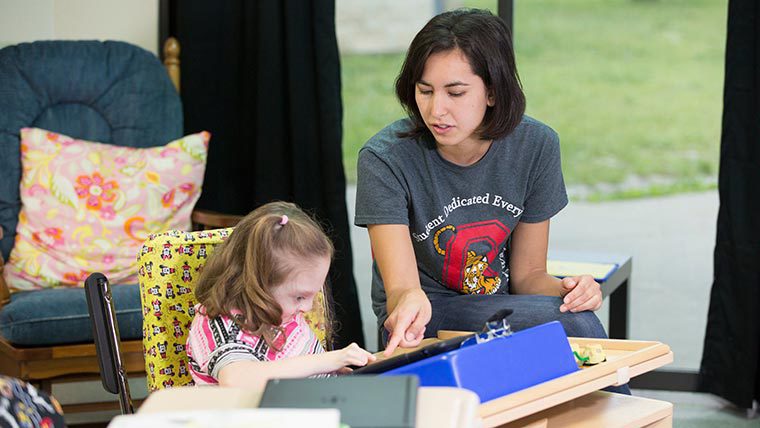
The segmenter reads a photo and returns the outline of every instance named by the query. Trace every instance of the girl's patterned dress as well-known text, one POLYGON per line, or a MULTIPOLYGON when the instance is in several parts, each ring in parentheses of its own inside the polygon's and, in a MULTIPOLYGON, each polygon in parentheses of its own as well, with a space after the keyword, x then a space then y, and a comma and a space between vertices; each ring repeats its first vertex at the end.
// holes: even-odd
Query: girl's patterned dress
POLYGON ((196 314, 193 320, 188 337, 187 350, 191 375, 196 385, 216 384, 221 369, 232 362, 245 360, 262 361, 273 361, 301 355, 323 353, 324 350, 316 335, 306 322, 302 314, 298 314, 294 319, 281 325, 282 332, 275 337, 273 344, 277 349, 268 346, 267 342, 260 336, 253 335, 243 330, 230 317, 222 316, 211 319, 206 316, 204 306, 196 305, 196 314))

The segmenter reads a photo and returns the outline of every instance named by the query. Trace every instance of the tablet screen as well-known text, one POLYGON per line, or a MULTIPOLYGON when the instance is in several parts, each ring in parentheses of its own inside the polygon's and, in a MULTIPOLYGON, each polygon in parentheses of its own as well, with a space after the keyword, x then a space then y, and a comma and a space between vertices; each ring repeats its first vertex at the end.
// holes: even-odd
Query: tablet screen
POLYGON ((448 339, 436 342, 416 350, 406 353, 398 355, 361 367, 354 369, 350 374, 376 374, 383 373, 408 364, 430 357, 459 348, 464 341, 474 336, 474 334, 469 334, 448 339))

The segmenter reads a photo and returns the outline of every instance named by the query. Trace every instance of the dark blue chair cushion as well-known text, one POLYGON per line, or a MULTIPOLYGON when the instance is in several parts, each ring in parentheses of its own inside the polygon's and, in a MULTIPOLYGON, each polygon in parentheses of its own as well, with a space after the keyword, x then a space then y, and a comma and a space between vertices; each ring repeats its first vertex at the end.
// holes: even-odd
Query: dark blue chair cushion
MULTIPOLYGON (((84 288, 58 288, 12 293, 10 302, 0 312, 0 332, 4 338, 14 345, 25 346, 46 346, 93 342, 93 337, 84 288)), ((132 285, 119 285, 112 287, 112 291, 121 340, 142 339, 142 319, 140 298, 138 284, 132 285)))
POLYGON ((163 66, 152 53, 131 44, 111 41, 43 41, 21 44, 0 49, 0 223, 5 235, 0 242, 1 255, 7 260, 13 245, 20 206, 19 183, 21 172, 19 145, 19 130, 24 127, 36 127, 61 133, 76 138, 123 146, 148 147, 163 145, 182 136, 183 128, 181 101, 163 66))

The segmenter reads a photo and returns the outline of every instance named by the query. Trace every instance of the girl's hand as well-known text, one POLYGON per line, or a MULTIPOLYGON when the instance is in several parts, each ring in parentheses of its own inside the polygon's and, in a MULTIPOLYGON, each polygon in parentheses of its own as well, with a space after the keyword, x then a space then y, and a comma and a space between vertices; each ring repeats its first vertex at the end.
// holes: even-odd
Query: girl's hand
POLYGON ((563 303, 559 308, 561 312, 579 312, 587 310, 596 311, 602 306, 602 294, 600 286, 591 275, 581 275, 583 276, 566 277, 561 280, 562 290, 560 294, 563 299, 563 303))
POLYGON ((338 371, 349 365, 358 366, 364 366, 371 362, 375 362, 376 358, 373 354, 361 348, 356 343, 352 343, 345 348, 338 350, 332 351, 325 353, 331 362, 331 366, 328 371, 338 371))
POLYGON ((295 378, 306 377, 318 374, 350 371, 347 365, 363 366, 377 359, 374 355, 352 343, 351 345, 339 350, 316 354, 307 354, 271 361, 240 360, 232 362, 221 368, 218 379, 220 386, 226 386, 263 389, 269 379, 282 378, 295 378))
POLYGON ((391 333, 383 355, 390 356, 397 346, 406 347, 418 346, 424 337, 425 327, 431 318, 432 312, 430 301, 420 288, 404 290, 398 298, 394 296, 388 296, 388 306, 393 308, 383 326, 391 333))

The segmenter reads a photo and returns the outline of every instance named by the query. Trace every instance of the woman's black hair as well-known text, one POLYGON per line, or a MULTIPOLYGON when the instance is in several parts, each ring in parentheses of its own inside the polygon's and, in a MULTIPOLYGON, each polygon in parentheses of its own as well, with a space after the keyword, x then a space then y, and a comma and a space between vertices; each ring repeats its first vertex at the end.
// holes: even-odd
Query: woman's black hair
POLYGON ((458 49, 465 55, 474 73, 483 80, 488 94, 493 97, 494 105, 487 108, 484 118, 476 133, 484 140, 496 139, 509 134, 521 122, 525 109, 525 98, 516 67, 510 31, 504 21, 487 10, 464 8, 442 13, 434 17, 420 30, 411 43, 404 62, 395 83, 397 97, 414 124, 414 128, 400 136, 417 138, 430 133, 425 124, 418 108, 415 97, 416 85, 421 78, 427 59, 433 54, 458 49))

